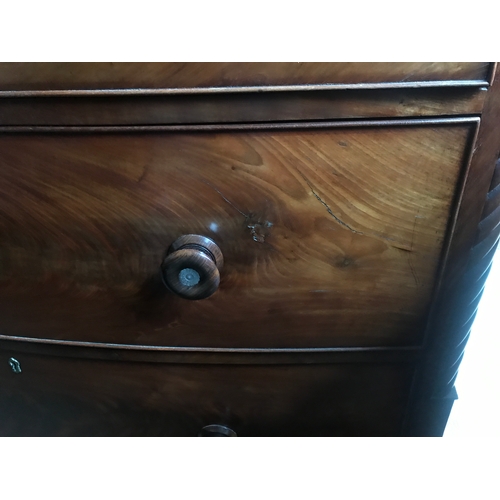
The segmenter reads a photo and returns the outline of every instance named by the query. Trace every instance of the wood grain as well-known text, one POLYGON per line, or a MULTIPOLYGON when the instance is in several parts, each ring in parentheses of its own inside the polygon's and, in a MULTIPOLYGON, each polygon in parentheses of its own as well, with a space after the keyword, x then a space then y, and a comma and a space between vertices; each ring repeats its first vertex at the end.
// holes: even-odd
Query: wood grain
POLYGON ((434 125, 420 126, 311 130, 198 133, 148 133, 3 135, 0 139, 0 328, 5 335, 132 344, 225 347, 309 347, 414 345, 420 342, 451 207, 473 123, 439 126, 438 120, 434 125), (195 303, 167 294, 157 275, 167 247, 179 236, 190 233, 209 236, 221 247, 225 260, 219 291, 210 298, 195 303))
POLYGON ((77 90, 106 89, 160 89, 208 87, 237 87, 280 86, 326 84, 375 84, 391 82, 411 82, 456 80, 475 81, 487 84, 490 63, 427 63, 423 62, 411 63, 286 63, 0 63, 0 91, 38 91, 73 89, 77 90))
POLYGON ((391 436, 399 434, 413 368, 408 364, 277 365, 257 366, 157 364, 83 360, 40 356, 0 351, 0 436, 197 436, 204 426, 212 424, 225 425, 231 428, 240 436, 391 436), (12 356, 19 361, 23 373, 14 374, 7 361, 12 356))
POLYGON ((319 92, 294 92, 231 94, 154 96, 47 97, 43 98, 0 98, 0 125, 149 125, 203 123, 238 123, 363 118, 384 118, 412 116, 433 116, 476 115, 481 112, 487 89, 439 88, 433 89, 323 91, 319 92))
POLYGON ((199 364, 297 364, 340 363, 414 363, 420 359, 421 351, 420 347, 383 347, 283 348, 234 348, 182 347, 118 344, 90 343, 89 342, 31 338, 0 335, 0 349, 26 353, 73 358, 156 363, 199 364))
POLYGON ((441 435, 456 392, 452 387, 499 236, 500 167, 491 175, 499 153, 500 71, 487 63, 118 63, 0 63, 0 435, 197 435, 203 426, 214 424, 231 426, 239 435, 441 435), (212 237, 221 246, 225 259, 220 290, 195 304, 167 293, 158 273, 168 247, 179 235, 192 232, 212 237), (9 366, 10 356, 20 361, 22 372, 16 375, 9 366), (461 118, 414 120, 418 117, 465 117, 461 118))
POLYGON ((449 399, 454 390, 453 386, 467 342, 470 330, 498 242, 500 230, 499 222, 500 212, 496 210, 500 204, 500 200, 497 196, 500 180, 500 166, 498 160, 500 149, 498 126, 500 122, 500 68, 498 64, 487 97, 473 151, 460 191, 459 208, 450 229, 452 229, 447 260, 440 277, 441 284, 435 297, 426 332, 425 348, 412 394, 405 426, 405 433, 418 436, 442 435, 450 408, 449 399), (442 419, 443 408, 449 410, 442 419))
POLYGON ((434 407, 438 407, 455 392, 454 385, 487 280, 500 237, 500 199, 494 195, 500 187, 500 158, 496 163, 490 188, 483 211, 482 219, 477 228, 475 244, 469 251, 467 268, 454 290, 450 290, 440 305, 439 324, 433 327, 440 327, 440 335, 435 334, 429 341, 432 350, 428 349, 424 356, 425 362, 419 395, 420 399, 418 411, 412 403, 411 433, 417 435, 443 435, 451 405, 441 422, 441 427, 437 426, 433 421, 422 417, 422 413, 439 414, 434 407), (429 407, 434 409, 429 412, 429 407))

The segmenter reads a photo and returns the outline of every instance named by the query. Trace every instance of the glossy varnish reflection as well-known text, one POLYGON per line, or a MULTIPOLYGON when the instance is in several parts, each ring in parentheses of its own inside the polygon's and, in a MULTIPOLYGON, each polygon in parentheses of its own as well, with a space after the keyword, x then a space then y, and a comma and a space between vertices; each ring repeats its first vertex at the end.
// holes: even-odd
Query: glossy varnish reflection
POLYGON ((0 137, 0 199, 1 225, 0 326, 4 335, 136 344, 230 347, 301 347, 418 345, 443 247, 444 237, 475 123, 437 122, 433 124, 350 128, 165 133, 151 132, 96 134, 5 134, 0 137), (167 293, 159 279, 159 267, 169 245, 182 234, 208 235, 221 247, 225 262, 219 290, 210 298, 194 303, 167 293))

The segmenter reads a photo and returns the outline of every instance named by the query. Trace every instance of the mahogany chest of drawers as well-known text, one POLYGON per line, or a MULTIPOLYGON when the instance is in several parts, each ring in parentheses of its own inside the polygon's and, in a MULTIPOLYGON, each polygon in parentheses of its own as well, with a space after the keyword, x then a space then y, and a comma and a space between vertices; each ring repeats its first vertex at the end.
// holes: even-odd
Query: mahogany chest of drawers
POLYGON ((454 381, 500 232, 500 77, 493 63, 119 63, 0 63, 0 435, 307 436, 370 436, 441 435, 455 396, 454 381))

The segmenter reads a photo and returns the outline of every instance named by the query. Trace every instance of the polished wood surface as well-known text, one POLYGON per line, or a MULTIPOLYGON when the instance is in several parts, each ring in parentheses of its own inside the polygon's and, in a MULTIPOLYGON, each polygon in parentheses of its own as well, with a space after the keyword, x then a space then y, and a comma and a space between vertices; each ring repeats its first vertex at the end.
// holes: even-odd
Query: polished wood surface
POLYGON ((442 436, 450 409, 450 400, 457 396, 454 385, 482 293, 500 237, 500 198, 496 198, 500 185, 500 67, 497 63, 491 87, 486 99, 473 151, 467 172, 468 181, 464 183, 459 192, 459 209, 451 224, 450 233, 449 256, 438 277, 438 286, 426 331, 422 362, 411 393, 407 416, 404 426, 405 434, 416 436, 442 436))
POLYGON ((226 425, 239 436, 391 436, 399 433, 413 370, 406 364, 372 364, 251 366, 225 365, 172 365, 83 360, 22 354, 2 351, 0 355, 0 399, 2 406, 0 421, 0 436, 197 436, 206 425, 226 425), (22 371, 16 375, 9 366, 11 356, 18 361, 22 371))
POLYGON ((214 428, 218 434, 245 436, 353 436, 442 435, 456 392, 453 385, 500 232, 500 69, 494 63, 82 63, 0 63, 0 435, 106 435, 195 436, 214 428), (186 233, 212 237, 225 257, 219 288, 211 297, 192 302, 167 291, 161 272, 170 244, 186 233))
POLYGON ((360 84, 367 83, 376 84, 390 82, 412 82, 458 80, 486 82, 489 75, 490 64, 473 62, 459 63, 440 62, 386 63, 292 63, 285 63, 0 63, 0 91, 84 89, 155 89, 207 87, 228 87, 283 86, 325 84, 360 84))
POLYGON ((275 364, 364 363, 416 363, 421 360, 422 349, 418 347, 373 347, 289 348, 220 348, 111 344, 8 336, 0 335, 0 350, 15 351, 19 353, 38 354, 72 358, 156 363, 201 364, 275 364))
POLYGON ((0 326, 4 335, 134 344, 228 347, 307 347, 415 345, 421 341, 422 328, 430 301, 452 203, 476 121, 455 123, 437 121, 429 125, 375 127, 199 133, 9 134, 0 137, 1 240, 0 326), (209 236, 221 247, 225 261, 219 290, 209 299, 192 302, 167 293, 157 276, 168 245, 187 232, 209 236))
POLYGON ((143 96, 95 96, 27 98, 0 98, 0 125, 62 125, 77 126, 100 125, 144 125, 263 122, 284 121, 365 118, 386 118, 431 116, 473 115, 481 112, 487 92, 486 87, 472 88, 447 88, 430 89, 368 90, 323 91, 311 92, 265 92, 222 94, 143 96))
POLYGON ((1 232, 0 319, 2 334, 115 343, 228 347, 309 347, 407 345, 419 343, 457 182, 473 124, 449 126, 393 127, 320 130, 192 134, 4 135, 0 139, 1 189, 1 232), (185 232, 209 236, 221 247, 225 260, 219 291, 208 299, 194 303, 167 293, 158 279, 160 265, 170 244, 185 232))

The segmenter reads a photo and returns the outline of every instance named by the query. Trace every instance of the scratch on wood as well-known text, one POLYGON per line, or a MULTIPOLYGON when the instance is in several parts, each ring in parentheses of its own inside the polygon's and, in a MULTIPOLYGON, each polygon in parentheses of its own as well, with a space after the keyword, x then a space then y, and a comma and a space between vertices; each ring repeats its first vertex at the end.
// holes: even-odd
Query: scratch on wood
POLYGON ((418 210, 416 217, 415 215, 410 246, 410 251, 408 255, 408 262, 417 287, 421 284, 420 283, 416 272, 411 259, 411 254, 413 251, 414 238, 417 220, 417 219, 422 217, 417 216, 419 212, 418 210))
POLYGON ((274 224, 266 220, 262 223, 260 219, 255 220, 255 216, 251 213, 247 214, 242 211, 221 193, 218 189, 207 182, 203 180, 203 182, 219 194, 223 200, 227 203, 245 218, 245 221, 252 237, 253 241, 260 243, 264 243, 266 238, 269 234, 269 230, 274 224))
POLYGON ((337 217, 330 208, 326 202, 324 202, 311 187, 311 191, 313 195, 317 198, 320 203, 324 205, 328 213, 340 224, 347 228, 354 233, 363 235, 364 233, 361 232, 354 229, 337 217))
POLYGON ((315 191, 312 185, 306 177, 301 171, 297 169, 297 171, 301 176, 310 188, 311 192, 316 198, 326 209, 329 214, 340 224, 348 229, 354 233, 362 235, 365 234, 354 229, 344 222, 339 218, 335 215, 329 206, 315 191))
POLYGON ((392 245, 393 247, 398 249, 402 251, 411 253, 412 251, 412 249, 411 248, 407 248, 399 245, 392 245))
MULTIPOLYGON (((341 225, 345 227, 355 234, 378 238, 390 242, 392 247, 411 253, 414 249, 412 247, 408 248, 399 244, 393 239, 385 236, 378 233, 365 233, 357 230, 353 228, 347 224, 335 215, 327 203, 315 192, 314 188, 310 182, 304 174, 300 170, 296 168, 297 171, 304 180, 317 200, 324 206, 329 214, 341 225), (392 243, 395 242, 396 244, 392 243)), ((423 217, 416 216, 416 218, 421 218, 423 217)))
POLYGON ((233 208, 237 211, 247 219, 250 217, 249 214, 247 214, 242 211, 237 207, 220 192, 217 188, 213 186, 209 183, 205 181, 203 181, 204 183, 210 187, 220 195, 222 199, 226 202, 233 208))
POLYGON ((148 172, 149 168, 149 165, 147 164, 145 165, 144 166, 143 171, 137 181, 139 183, 141 183, 146 176, 148 172))

